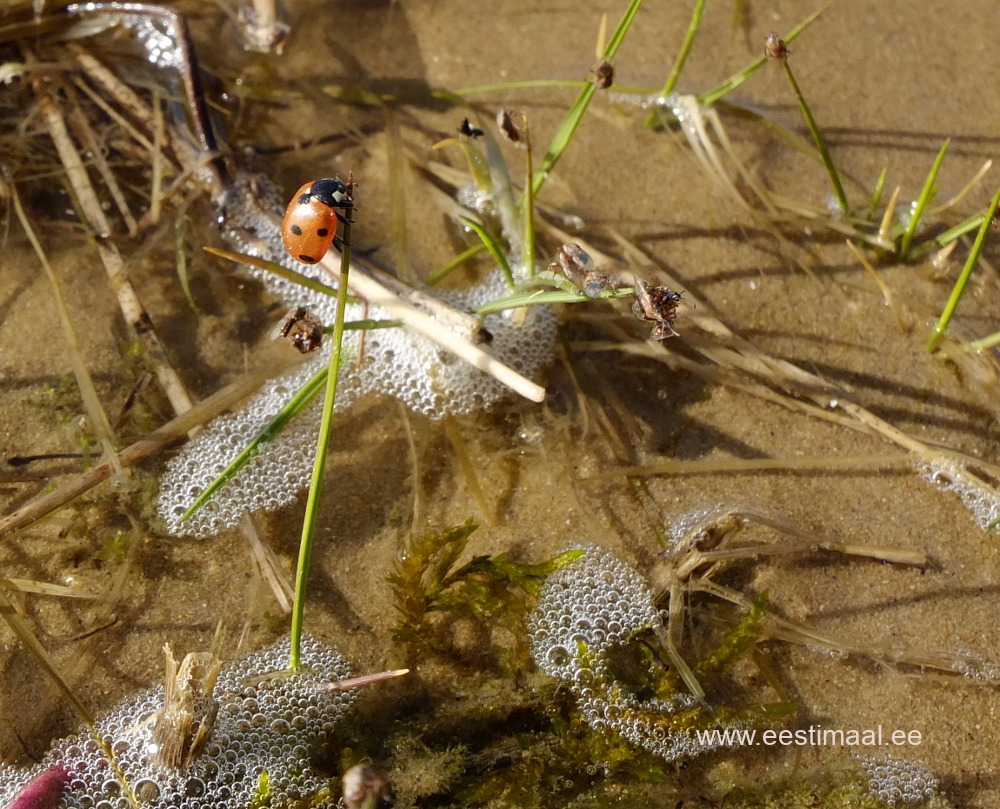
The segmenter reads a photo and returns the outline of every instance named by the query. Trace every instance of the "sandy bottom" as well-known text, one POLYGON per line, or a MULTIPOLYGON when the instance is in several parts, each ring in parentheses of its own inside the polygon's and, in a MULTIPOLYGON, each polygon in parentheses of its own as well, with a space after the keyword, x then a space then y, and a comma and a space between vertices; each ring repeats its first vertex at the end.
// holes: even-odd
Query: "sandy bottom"
MULTIPOLYGON (((409 415, 393 401, 365 400, 337 426, 307 615, 308 630, 333 642, 362 671, 395 665, 400 655, 389 638, 396 619, 385 579, 403 539, 475 518, 482 522, 469 550, 539 560, 580 541, 607 547, 646 573, 655 569, 661 532, 714 509, 749 511, 825 541, 917 551, 930 559, 925 569, 820 551, 742 561, 719 572, 715 579, 749 598, 767 589, 774 614, 890 660, 942 649, 1000 662, 997 542, 955 494, 938 490, 899 457, 919 442, 996 464, 997 377, 989 355, 959 367, 923 350, 968 251, 968 242, 937 266, 926 256, 905 264, 879 263, 880 287, 825 218, 780 222, 746 206, 701 167, 681 133, 648 130, 628 88, 661 86, 687 26, 686 4, 647 3, 615 62, 617 88, 598 96, 539 201, 587 223, 579 236, 609 256, 613 272, 674 279, 690 304, 675 324, 680 336, 655 347, 624 305, 588 304, 559 311, 577 379, 562 348, 547 377, 546 403, 515 402, 457 423, 492 514, 484 515, 440 425, 409 415), (724 370, 704 355, 712 347, 749 347, 833 385, 824 411, 807 404, 802 385, 772 385, 757 371, 724 370), (627 464, 797 458, 804 468, 639 475, 649 493, 641 498, 616 469, 627 464), (735 337, 706 334, 709 316, 729 327, 735 337), (853 402, 885 427, 874 429, 848 408, 853 402), (851 458, 838 468, 820 468, 828 458, 851 458)), ((442 212, 421 171, 432 160, 464 168, 457 152, 431 152, 471 112, 429 99, 428 92, 527 79, 581 79, 592 67, 601 12, 613 27, 620 9, 592 3, 470 3, 290 3, 293 33, 280 60, 206 50, 205 66, 233 89, 228 110, 234 148, 265 145, 251 160, 289 190, 312 177, 354 172, 359 184, 357 247, 427 274, 469 244, 442 212), (416 100, 384 110, 343 105, 318 91, 327 84, 351 85, 416 100), (403 182, 406 209, 394 228, 390 184, 403 182), (394 175, 391 144, 410 161, 394 175)), ((78 585, 82 591, 119 593, 98 606, 35 596, 22 599, 26 613, 87 704, 97 711, 161 677, 163 642, 182 652, 207 646, 221 614, 234 636, 251 621, 250 646, 269 640, 286 626, 236 533, 198 542, 161 536, 145 504, 166 456, 147 462, 129 483, 95 489, 74 505, 0 543, 2 575, 78 585), (111 546, 118 532, 132 532, 127 574, 111 546)), ((997 147, 997 76, 994 3, 925 2, 916 14, 892 4, 840 0, 791 46, 794 72, 828 138, 852 204, 863 210, 881 169, 887 169, 884 200, 899 186, 900 207, 914 199, 943 140, 952 139, 937 185, 936 205, 956 195, 997 147)), ((890 751, 926 762, 956 806, 989 807, 1000 803, 996 687, 951 674, 882 664, 860 653, 842 657, 772 639, 763 648, 798 711, 788 726, 919 731, 922 743, 890 751)), ((136 241, 121 240, 137 285, 187 385, 201 398, 241 373, 284 308, 220 264, 193 258, 194 313, 180 291, 173 266, 173 219, 136 241)), ((80 415, 49 289, 19 228, 13 227, 0 261, 0 451, 3 457, 77 451, 80 415)), ((779 65, 769 64, 731 96, 744 111, 720 109, 721 121, 749 174, 773 194, 819 211, 831 194, 825 170, 757 117, 810 139, 779 65)), ((54 224, 33 210, 55 269, 72 291, 69 302, 85 359, 113 421, 132 386, 139 366, 121 350, 129 335, 98 264, 62 213, 54 224)), ((0 632, 0 749, 11 761, 34 759, 75 720, 29 656, 6 630, 0 632)), ((729 3, 708 10, 678 90, 699 93, 755 59, 769 30, 785 33, 815 9, 810 3, 751 3, 734 26, 729 3)), ((712 757, 706 778, 743 778, 848 760, 845 748, 776 746, 712 757)), ((576 95, 573 89, 508 89, 469 95, 485 127, 501 104, 525 111, 539 153, 576 95)), ((958 341, 986 336, 1000 324, 996 250, 989 245, 948 333, 958 341)), ((6 512, 79 472, 79 461, 58 459, 7 470, 0 479, 6 512)), ((289 570, 293 567, 302 506, 263 518, 263 532, 289 570)), ((984 208, 996 183, 989 174, 954 210, 932 216, 920 240, 984 208)), ((811 544, 757 525, 740 541, 811 544)), ((143 406, 153 424, 170 413, 154 385, 143 406)), ((218 22, 205 10, 191 22, 202 46, 218 22)), ((503 147, 517 179, 524 153, 503 147)), ((133 440, 142 429, 134 420, 122 430, 133 440)), ((197 203, 187 213, 200 235, 197 203)))

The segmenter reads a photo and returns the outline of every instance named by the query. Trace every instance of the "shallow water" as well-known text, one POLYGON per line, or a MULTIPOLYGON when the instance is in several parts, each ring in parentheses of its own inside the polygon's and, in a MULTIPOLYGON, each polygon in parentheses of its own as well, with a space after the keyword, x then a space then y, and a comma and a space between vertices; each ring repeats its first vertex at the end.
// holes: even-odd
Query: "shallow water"
MULTIPOLYGON (((623 478, 598 478, 622 461, 559 358, 548 375, 545 405, 516 402, 458 425, 496 519, 485 520, 439 424, 408 416, 394 401, 365 400, 337 426, 307 613, 308 630, 331 641, 361 671, 396 665, 401 653, 389 638, 396 619, 384 579, 404 538, 476 518, 483 522, 469 550, 539 560, 579 541, 608 547, 646 572, 660 548, 655 525, 721 506, 759 513, 827 540, 921 551, 933 560, 927 571, 823 553, 743 562, 720 579, 749 597, 768 589, 775 613, 818 630, 882 648, 966 650, 996 662, 998 552, 956 495, 936 490, 906 467, 649 476, 645 506, 623 478), (420 460, 414 475, 404 420, 412 431, 420 460)), ((905 329, 836 232, 799 222, 777 229, 749 213, 702 171, 682 135, 642 128, 643 110, 598 96, 540 200, 585 219, 584 236, 617 259, 616 270, 633 272, 611 234, 629 239, 700 302, 692 317, 712 314, 761 350, 839 386, 854 401, 918 440, 996 462, 997 388, 990 357, 961 370, 922 351, 967 252, 961 245, 943 271, 924 261, 878 265, 905 329)), ((260 58, 208 45, 220 20, 203 8, 191 20, 207 69, 244 101, 229 108, 233 147, 267 146, 253 162, 289 190, 308 179, 353 171, 359 183, 358 248, 399 267, 391 223, 386 112, 333 102, 318 89, 336 82, 420 99, 393 108, 391 120, 416 167, 441 157, 429 147, 454 133, 465 112, 427 98, 427 90, 543 78, 584 78, 592 67, 600 13, 607 11, 612 28, 619 10, 591 4, 505 4, 498 10, 474 2, 343 5, 291 3, 292 36, 282 58, 260 58)), ((134 532, 122 598, 103 608, 29 596, 25 610, 87 704, 97 712, 161 677, 163 642, 182 652, 208 647, 218 616, 226 616, 234 633, 249 619, 253 647, 284 629, 238 534, 197 542, 162 536, 134 493, 107 486, 0 545, 3 574, 106 590, 123 568, 104 546, 118 530, 134 532)), ((997 147, 996 74, 995 7, 987 2, 921 4, 917 15, 888 4, 841 0, 791 46, 794 72, 827 136, 838 168, 870 190, 883 166, 901 201, 914 199, 944 138, 953 139, 937 183, 940 202, 958 192, 997 147)), ((691 359, 690 368, 592 346, 624 335, 641 347, 645 329, 620 305, 597 304, 560 312, 583 381, 603 404, 631 462, 887 455, 902 451, 890 441, 755 397, 685 346, 707 340, 683 315, 663 356, 691 359)), ((885 668, 858 655, 842 659, 771 641, 767 655, 798 711, 791 727, 919 729, 923 743, 892 752, 924 760, 957 806, 994 806, 1000 798, 995 729, 996 689, 957 677, 885 668)), ((195 315, 179 290, 172 264, 173 221, 141 240, 123 241, 135 282, 191 391, 204 397, 251 365, 281 308, 220 264, 193 258, 195 315)), ((69 373, 47 284, 16 225, 2 253, 0 359, 4 456, 75 451, 79 403, 57 386, 69 373)), ((133 383, 136 368, 120 350, 128 334, 95 257, 84 256, 78 231, 38 203, 31 210, 65 284, 88 366, 113 420, 133 383)), ((10 759, 33 759, 76 722, 28 655, 6 634, 0 665, 0 746, 10 759)), ((815 9, 807 3, 747 3, 747 16, 734 27, 729 3, 710 7, 678 89, 699 93, 756 58, 768 31, 785 32, 815 9)), ((753 119, 726 112, 722 118, 741 160, 772 191, 820 207, 831 193, 823 168, 753 119)), ((651 3, 642 9, 615 63, 617 85, 656 88, 663 82, 688 21, 681 4, 651 3)), ((415 167, 406 177, 406 260, 419 274, 439 267, 467 243, 441 212, 415 167)), ((842 748, 776 748, 715 754, 686 778, 705 784, 842 763, 842 748)), ((574 90, 508 90, 474 97, 485 124, 500 104, 527 111, 535 144, 544 144, 574 98, 574 90)), ((809 139, 783 73, 772 63, 737 90, 732 99, 809 139)), ((983 262, 960 305, 951 333, 964 340, 996 331, 1000 302, 996 274, 983 262)), ((38 479, 2 481, 6 512, 79 471, 69 460, 27 466, 38 479)), ((263 519, 264 533, 288 568, 293 565, 302 509, 298 506, 263 519)), ((949 225, 985 206, 996 183, 991 173, 947 219, 949 225)), ((146 463, 134 486, 147 486, 164 464, 162 456, 146 463)), ((170 411, 155 390, 146 401, 157 421, 170 411)), ((774 542, 774 533, 752 527, 748 536, 774 542)), ((190 208, 196 238, 204 208, 190 208)), ((847 186, 852 203, 866 203, 857 186, 847 186)), ((520 174, 522 153, 504 152, 520 174)))

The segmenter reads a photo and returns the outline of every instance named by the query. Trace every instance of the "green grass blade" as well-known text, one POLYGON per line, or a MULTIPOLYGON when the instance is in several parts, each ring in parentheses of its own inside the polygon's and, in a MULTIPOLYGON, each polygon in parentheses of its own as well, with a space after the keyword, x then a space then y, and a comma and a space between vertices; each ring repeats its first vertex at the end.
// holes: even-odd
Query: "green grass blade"
POLYGON ((923 214, 926 208, 936 191, 935 182, 951 140, 946 138, 926 178, 924 185, 911 213, 911 215, 901 239, 898 256, 900 261, 906 261, 909 255, 911 244, 923 214))
POLYGON ((945 246, 961 236, 978 228, 982 225, 983 218, 983 214, 976 214, 957 225, 935 238, 934 244, 941 247, 945 246))
POLYGON ((831 180, 838 203, 843 213, 849 213, 849 206, 843 186, 822 132, 795 78, 787 59, 782 59, 782 66, 799 104, 831 180))
POLYGON ((293 670, 300 668, 301 637, 307 584, 318 516, 319 503, 332 431, 334 408, 343 353, 343 342, 351 253, 352 222, 349 215, 345 220, 343 231, 343 245, 332 348, 327 369, 325 396, 312 477, 309 488, 302 530, 296 575, 296 586, 292 612, 289 667, 293 670))
POLYGON ((337 296, 337 289, 276 263, 255 257, 205 245, 202 249, 209 253, 231 261, 260 269, 271 273, 291 282, 328 296, 337 296))
POLYGON ((593 298, 587 296, 582 293, 557 290, 524 292, 486 303, 474 308, 472 312, 479 316, 483 316, 506 310, 535 305, 549 305, 559 303, 579 303, 621 298, 634 297, 634 289, 629 287, 613 290, 607 290, 597 297, 593 298))
POLYGON ((583 88, 588 82, 577 80, 562 80, 541 79, 537 80, 524 80, 474 86, 447 91, 450 95, 461 97, 486 93, 499 92, 507 92, 512 90, 529 89, 572 88, 583 88))
MULTIPOLYGON (((697 99, 700 105, 707 106, 713 104, 727 94, 741 85, 764 65, 767 60, 766 55, 761 55, 741 71, 735 74, 716 87, 698 96, 697 99)), ((827 3, 794 28, 784 39, 786 44, 790 44, 830 7, 831 3, 827 3)))
POLYGON ((467 261, 487 248, 485 243, 481 243, 472 246, 456 256, 442 267, 432 273, 427 279, 425 283, 429 286, 433 286, 439 283, 452 272, 467 261))
POLYGON ((462 221, 474 231, 482 241, 486 248, 497 263, 506 278, 508 285, 512 290, 515 287, 515 283, 509 263, 500 246, 494 237, 483 228, 481 224, 467 217, 461 217, 462 221))
POLYGON ((526 169, 524 192, 521 200, 522 228, 522 240, 521 263, 525 271, 529 276, 535 274, 535 240, 534 217, 534 196, 532 179, 533 175, 533 151, 527 122, 525 122, 524 131, 525 141, 527 146, 526 169))
MULTIPOLYGON (((663 98, 667 97, 674 91, 687 58, 693 46, 695 38, 700 27, 706 0, 697 0, 686 34, 671 70, 664 85, 659 94, 663 98)), ((655 108, 646 119, 645 126, 650 127, 655 125, 658 120, 657 111, 655 108)))
POLYGON ((235 477, 245 465, 257 455, 265 444, 274 439, 301 410, 315 397, 325 384, 328 368, 323 368, 315 374, 236 457, 223 471, 195 500, 180 518, 181 523, 212 499, 218 491, 235 477))
MULTIPOLYGON (((592 81, 588 81, 556 133, 538 169, 535 173, 531 185, 532 194, 537 195, 552 169, 569 145, 596 90, 596 86, 592 81)), ((612 60, 619 49, 642 3, 642 0, 631 0, 626 12, 611 37, 602 56, 603 60, 612 60)))
POLYGON ((937 323, 933 329, 925 347, 927 352, 935 351, 943 338, 948 325, 961 298, 973 269, 979 258, 984 247, 985 239, 1000 200, 1000 189, 995 194, 983 215, 982 222, 971 251, 946 305, 937 323))
POLYGON ((877 180, 872 196, 866 216, 866 220, 873 220, 880 204, 883 194, 888 171, 887 167, 883 167, 877 180))

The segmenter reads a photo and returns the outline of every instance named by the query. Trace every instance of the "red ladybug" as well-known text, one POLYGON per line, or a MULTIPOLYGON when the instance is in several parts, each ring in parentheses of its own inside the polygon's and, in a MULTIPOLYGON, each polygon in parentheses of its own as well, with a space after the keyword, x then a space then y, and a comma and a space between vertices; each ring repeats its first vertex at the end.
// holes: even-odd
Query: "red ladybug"
POLYGON ((300 262, 311 264, 319 262, 336 239, 338 221, 345 221, 339 211, 354 208, 349 186, 337 179, 321 179, 304 184, 294 196, 285 213, 282 224, 282 237, 287 251, 300 262))

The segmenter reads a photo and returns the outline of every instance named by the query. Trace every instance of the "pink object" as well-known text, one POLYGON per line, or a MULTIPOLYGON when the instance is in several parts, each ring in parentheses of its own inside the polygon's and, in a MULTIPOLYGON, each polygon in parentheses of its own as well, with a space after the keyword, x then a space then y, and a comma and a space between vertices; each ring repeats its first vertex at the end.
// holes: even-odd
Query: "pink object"
POLYGON ((71 775, 68 769, 62 765, 55 765, 39 774, 26 784, 9 805, 6 809, 53 809, 57 805, 65 787, 69 781, 71 775))

